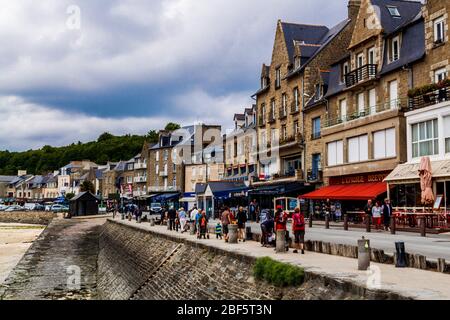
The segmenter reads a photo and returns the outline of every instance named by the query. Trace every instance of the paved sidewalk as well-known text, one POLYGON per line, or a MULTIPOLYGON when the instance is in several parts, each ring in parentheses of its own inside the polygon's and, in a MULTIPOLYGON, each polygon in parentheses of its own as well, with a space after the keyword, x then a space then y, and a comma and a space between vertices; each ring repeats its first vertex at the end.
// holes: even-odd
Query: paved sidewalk
MULTIPOLYGON (((313 241, 322 241, 336 244, 351 245, 356 246, 359 239, 363 236, 371 241, 371 247, 375 249, 384 250, 386 254, 393 255, 395 250, 395 243, 400 241, 405 242, 406 251, 411 254, 419 254, 425 256, 429 259, 435 260, 442 258, 450 261, 450 234, 430 235, 424 238, 417 234, 406 232, 400 232, 393 236, 388 232, 376 231, 374 230, 370 233, 366 233, 364 229, 352 229, 345 231, 341 228, 333 228, 326 230, 323 225, 313 226, 312 229, 307 226, 305 239, 313 241)), ((260 225, 251 221, 248 225, 254 233, 259 234, 261 233, 260 225)), ((290 224, 287 230, 292 230, 290 224)), ((211 221, 211 225, 217 222, 211 221)))
POLYGON ((375 276, 370 276, 371 272, 357 271, 357 260, 348 258, 308 252, 304 255, 294 254, 292 252, 285 254, 276 254, 273 249, 267 248, 262 248, 259 243, 251 241, 234 245, 229 244, 214 238, 207 240, 199 240, 195 237, 186 233, 182 234, 167 230, 165 226, 151 226, 147 223, 138 224, 134 221, 123 221, 116 217, 115 221, 126 225, 145 230, 151 230, 162 235, 170 235, 178 238, 187 239, 194 243, 203 243, 209 246, 219 248, 231 252, 235 252, 254 257, 263 257, 268 256, 277 260, 298 265, 304 268, 308 271, 328 276, 335 279, 349 281, 368 288, 373 289, 388 290, 409 298, 424 300, 433 299, 450 300, 450 276, 445 274, 434 272, 415 269, 398 269, 391 265, 372 263, 373 270, 375 270, 375 276), (377 283, 377 277, 379 280, 379 285, 372 286, 370 283, 377 283))

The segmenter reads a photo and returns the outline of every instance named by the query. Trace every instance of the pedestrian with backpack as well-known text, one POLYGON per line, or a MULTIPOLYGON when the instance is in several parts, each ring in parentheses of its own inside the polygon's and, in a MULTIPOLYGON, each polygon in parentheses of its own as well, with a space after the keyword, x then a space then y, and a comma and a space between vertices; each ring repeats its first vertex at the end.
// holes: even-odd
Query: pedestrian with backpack
POLYGON ((304 254, 305 230, 305 218, 303 214, 301 212, 299 208, 296 208, 292 218, 293 218, 293 230, 295 241, 295 245, 296 249, 292 252, 297 253, 301 248, 301 253, 304 254))

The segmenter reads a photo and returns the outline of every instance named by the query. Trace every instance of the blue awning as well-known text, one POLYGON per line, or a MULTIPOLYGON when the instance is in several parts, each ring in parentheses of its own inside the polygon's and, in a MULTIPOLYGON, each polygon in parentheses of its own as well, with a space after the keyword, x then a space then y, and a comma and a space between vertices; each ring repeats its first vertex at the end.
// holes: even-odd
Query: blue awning
POLYGON ((180 194, 178 193, 167 193, 165 194, 161 194, 153 198, 155 202, 163 202, 176 199, 179 198, 180 194))

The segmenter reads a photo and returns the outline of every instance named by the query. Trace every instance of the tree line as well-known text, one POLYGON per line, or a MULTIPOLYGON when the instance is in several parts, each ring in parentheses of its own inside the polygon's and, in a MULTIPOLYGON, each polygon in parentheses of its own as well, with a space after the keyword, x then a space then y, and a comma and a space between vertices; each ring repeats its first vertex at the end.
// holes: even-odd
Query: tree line
MULTIPOLYGON (((26 170, 30 174, 45 174, 50 173, 66 165, 71 161, 84 160, 90 160, 98 164, 105 164, 109 161, 116 162, 122 160, 129 160, 141 151, 143 146, 144 142, 155 143, 158 141, 158 131, 152 130, 146 135, 132 135, 116 136, 106 132, 100 135, 97 140, 85 143, 80 142, 61 147, 54 147, 47 145, 40 149, 20 152, 0 151, 0 175, 16 175, 18 170, 26 170)), ((167 130, 175 130, 181 127, 177 124, 173 123, 168 123, 165 128, 167 130)))

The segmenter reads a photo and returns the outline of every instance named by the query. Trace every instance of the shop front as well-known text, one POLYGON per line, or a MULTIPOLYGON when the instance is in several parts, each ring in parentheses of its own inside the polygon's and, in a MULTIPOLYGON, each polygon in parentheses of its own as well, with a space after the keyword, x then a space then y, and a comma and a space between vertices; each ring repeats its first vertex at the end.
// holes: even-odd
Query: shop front
POLYGON ((259 205, 261 209, 268 209, 273 210, 274 206, 274 199, 284 197, 288 198, 291 197, 296 198, 305 193, 311 192, 315 188, 312 186, 308 186, 301 182, 294 182, 290 183, 281 183, 270 185, 255 186, 248 192, 248 196, 250 201, 255 200, 259 205))
POLYGON ((364 213, 364 208, 368 200, 379 201, 381 205, 387 196, 387 184, 383 181, 387 176, 389 172, 374 173, 348 176, 334 177, 330 178, 330 182, 329 186, 324 187, 315 191, 304 195, 299 198, 309 200, 310 215, 312 213, 315 219, 324 219, 326 213, 330 211, 330 215, 333 220, 341 220, 344 214, 348 215, 350 221, 358 223, 363 221, 364 213))
MULTIPOLYGON (((393 206, 410 208, 417 207, 424 207, 421 203, 421 191, 419 173, 419 163, 407 163, 398 166, 385 180, 390 186, 390 198, 393 206)), ((439 161, 431 161, 433 184, 433 192, 437 200, 440 200, 440 207, 447 212, 450 211, 450 160, 443 160, 439 161)))
POLYGON ((205 210, 208 216, 216 218, 219 217, 221 209, 226 206, 236 210, 240 206, 246 207, 249 203, 248 198, 248 188, 245 183, 241 182, 223 181, 219 181, 217 182, 210 182, 206 184, 197 184, 196 189, 197 207, 202 210, 205 210))

